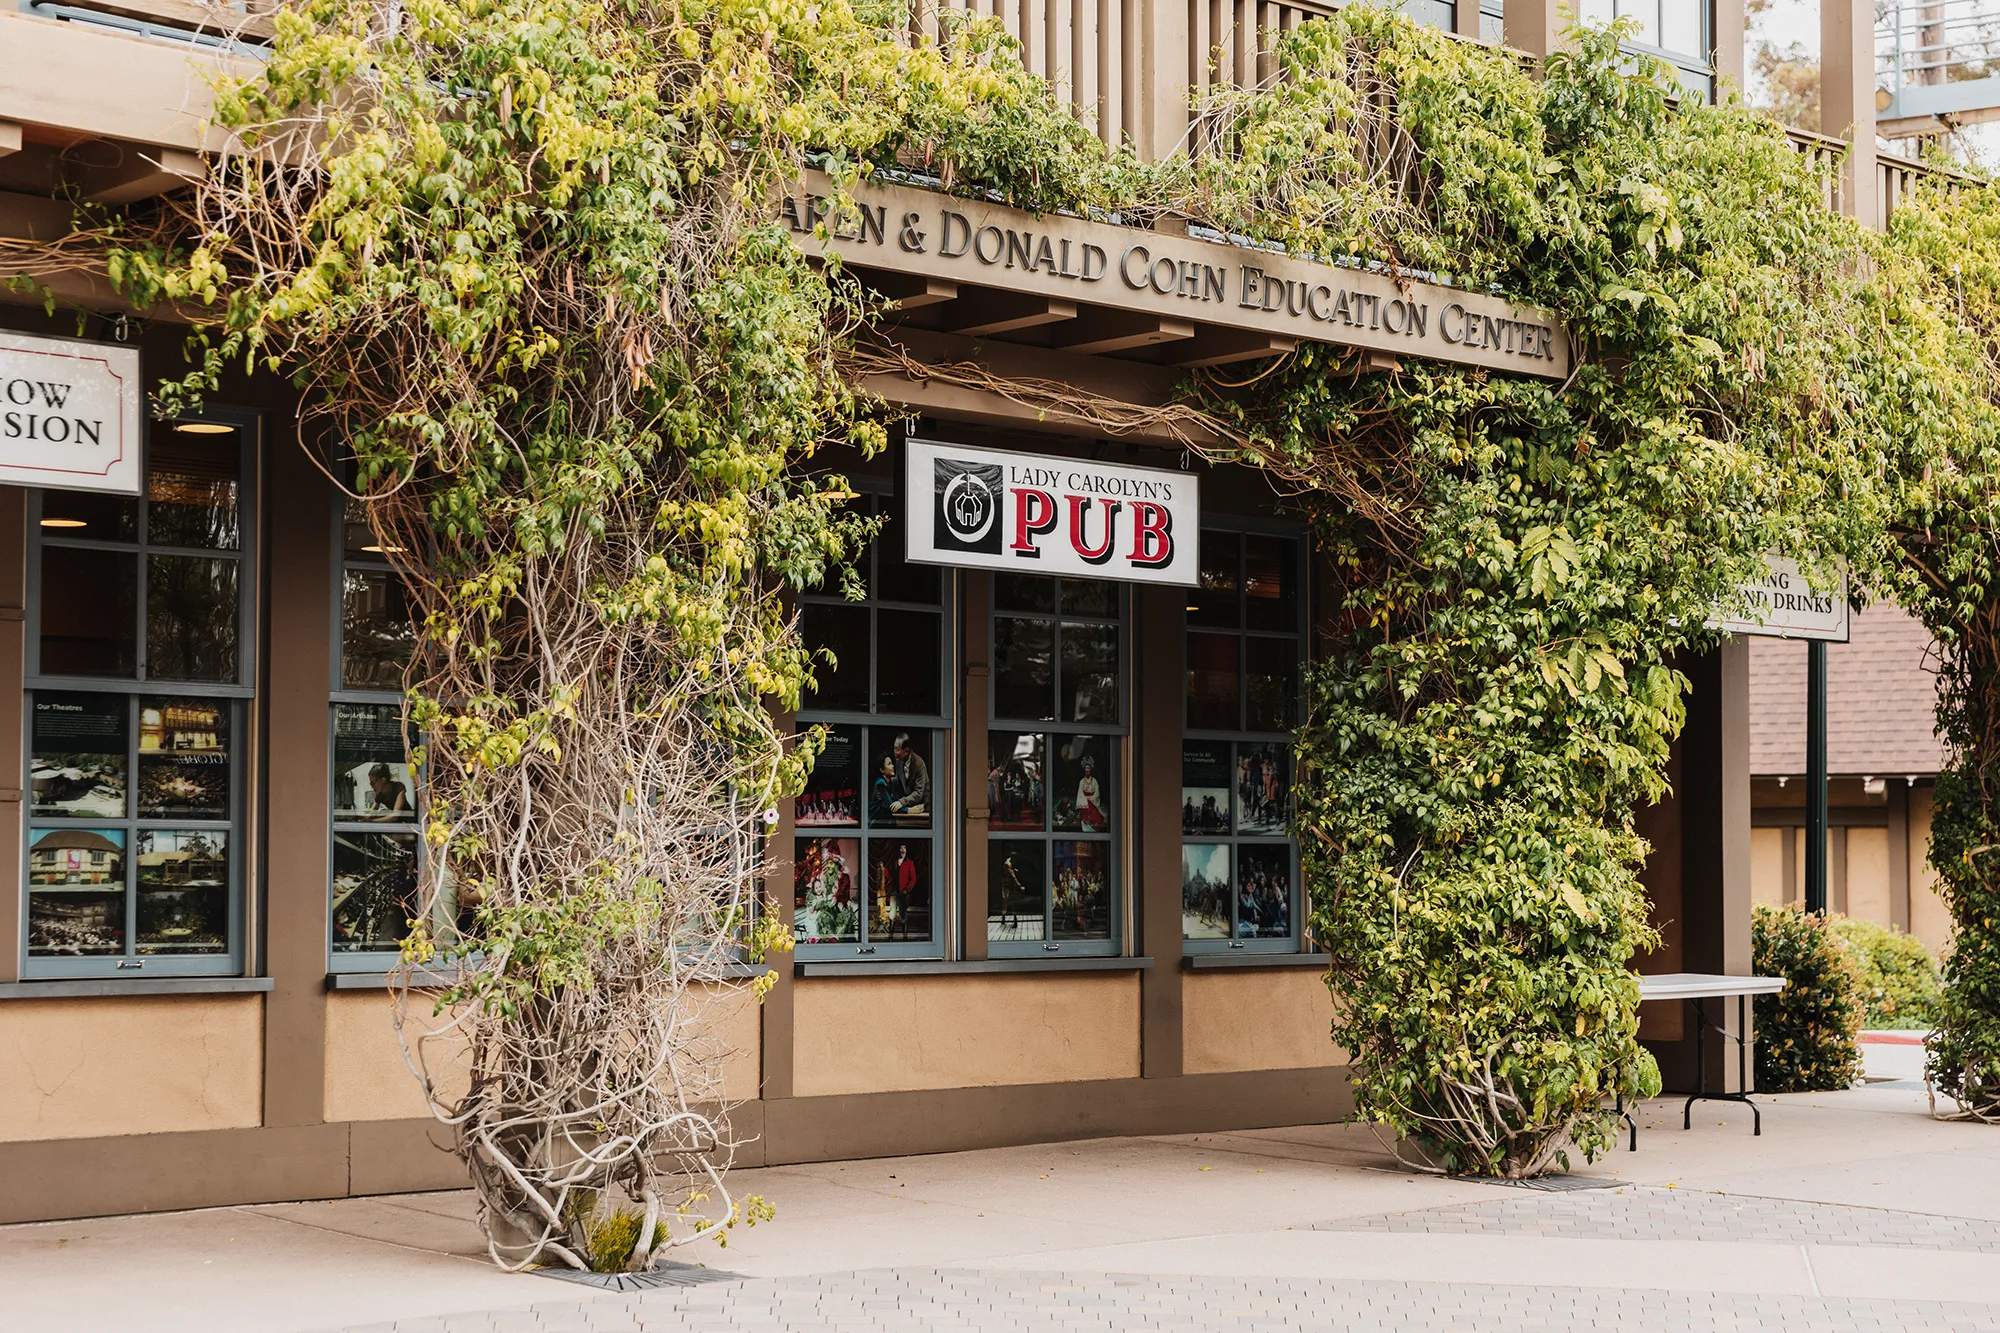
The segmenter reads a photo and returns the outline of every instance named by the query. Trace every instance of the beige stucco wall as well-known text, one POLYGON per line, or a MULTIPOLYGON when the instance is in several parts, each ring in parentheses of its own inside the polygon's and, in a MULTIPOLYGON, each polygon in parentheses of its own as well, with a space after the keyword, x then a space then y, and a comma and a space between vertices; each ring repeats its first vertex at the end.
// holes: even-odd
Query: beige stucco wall
POLYGON ((0 1141, 39 1140, 252 1127, 261 1123, 263 995, 93 997, 37 999, 0 1003, 0 1141))
POLYGON ((1140 1074, 1140 984, 1136 975, 1086 973, 800 979, 795 991, 795 1091, 801 1096, 1127 1078, 1140 1074))
POLYGON ((1778 828, 1753 828, 1751 832, 1751 885, 1753 901, 1773 905, 1781 905, 1785 900, 1783 842, 1786 830, 1778 828))
POLYGON ((1922 940, 1934 955, 1941 957, 1952 936, 1952 923, 1949 910, 1936 891, 1936 875, 1929 863, 1932 791, 1928 787, 1912 789, 1909 796, 1910 886, 1910 932, 1922 940))
MULTIPOLYGON (((421 1118, 429 1115, 417 1081, 410 1071, 391 1019, 391 1002, 386 991, 338 991, 329 994, 326 1015, 325 1117, 330 1121, 421 1118)), ((714 1029, 714 1052, 723 1060, 724 1094, 732 1100, 755 1098, 758 1089, 760 1024, 757 1004, 746 988, 715 993, 708 1021, 714 1029)), ((440 1038, 425 1039, 433 1070, 451 1069, 451 1051, 440 1038)), ((425 1006, 415 1017, 434 1025, 425 1006)))
POLYGON ((1347 1057, 1328 1037, 1334 1009, 1320 970, 1298 967, 1262 970, 1189 972, 1184 979, 1183 1004, 1184 1070, 1189 1074, 1331 1066, 1347 1063, 1347 1057))
POLYGON ((1846 915, 1887 926, 1894 922, 1889 881, 1889 830, 1885 827, 1849 827, 1846 832, 1846 915))

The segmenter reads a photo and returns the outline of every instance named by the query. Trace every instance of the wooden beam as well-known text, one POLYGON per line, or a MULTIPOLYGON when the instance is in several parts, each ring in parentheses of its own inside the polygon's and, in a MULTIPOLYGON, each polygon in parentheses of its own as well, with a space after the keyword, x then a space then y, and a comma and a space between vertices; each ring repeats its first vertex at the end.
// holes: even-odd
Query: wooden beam
POLYGON ((1184 319, 1097 309, 1088 317, 1079 319, 1050 346, 1073 353, 1091 355, 1109 354, 1191 339, 1195 336, 1195 324, 1184 319))
POLYGON ((174 148, 128 148, 126 161, 117 168, 85 170, 81 178, 84 198, 90 202, 121 205, 156 196, 204 179, 207 173, 206 163, 197 154, 174 148))
POLYGON ((945 279, 853 266, 851 271, 866 287, 887 299, 894 310, 903 311, 955 300, 960 296, 959 283, 945 279))
POLYGON ((1184 345, 1173 347, 1164 360, 1169 364, 1185 368, 1205 368, 1245 361, 1260 360, 1292 352, 1298 347, 1298 339, 1282 335, 1260 334, 1228 329, 1205 328, 1184 345))
POLYGON ((1074 302, 1062 299, 977 289, 976 294, 963 296, 941 325, 943 330, 971 337, 992 336, 1077 319, 1078 308, 1074 302))
POLYGON ((24 134, 23 127, 19 122, 0 120, 0 157, 7 156, 21 151, 24 145, 24 134))

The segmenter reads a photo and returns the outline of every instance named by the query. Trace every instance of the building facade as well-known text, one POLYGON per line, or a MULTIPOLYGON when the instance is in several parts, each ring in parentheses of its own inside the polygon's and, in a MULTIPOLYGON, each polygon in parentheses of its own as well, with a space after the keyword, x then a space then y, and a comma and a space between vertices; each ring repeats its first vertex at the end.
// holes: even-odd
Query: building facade
MULTIPOLYGON (((832 741, 807 793, 780 817, 771 883, 799 942, 766 1001, 720 1008, 745 1165, 920 1152, 1106 1134, 1189 1131, 1336 1120, 1349 1106, 1318 955, 1306 934, 1288 797, 1300 681, 1331 586, 1295 516, 1252 470, 1204 467, 1162 431, 1107 435, 1079 416, 923 370, 950 361, 1151 409, 1168 403, 1186 368, 1254 362, 1316 339, 1560 378, 1570 349, 1545 316, 1441 288, 1419 298, 1367 275, 1235 250, 1226 239, 1045 219, 884 186, 838 243, 850 267, 899 306, 891 357, 859 382, 902 412, 889 454, 849 471, 889 524, 867 559, 868 601, 801 598, 804 630, 842 662, 794 722, 827 724, 832 741), (933 240, 915 250, 883 243, 901 215, 919 215, 933 240)), ((387 1021, 400 902, 417 873, 416 784, 399 747, 397 680, 412 632, 387 560, 296 437, 285 387, 268 379, 229 381, 200 419, 146 424, 137 496, 0 486, 0 752, 21 777, 0 791, 0 975, 0 1221, 462 1185, 387 1021)), ((182 187, 205 171, 201 61, 254 68, 269 20, 180 0, 90 0, 0 13, 0 237, 49 239, 68 228, 67 194, 124 203, 182 187)), ((1188 85, 1269 76, 1268 38, 1326 6, 1234 0, 984 1, 1099 132, 1155 155, 1189 150, 1188 85)), ((1752 852, 1747 647, 1684 663, 1696 685, 1667 803, 1648 812, 1648 877, 1664 942, 1645 970, 1748 971, 1752 852)), ((1741 77, 1741 0, 1606 0, 1703 97, 1741 77)), ((168 319, 139 323, 92 278, 52 282, 85 319, 0 304, 0 330, 133 349, 154 381, 180 366, 181 331, 168 319)), ((1464 36, 1547 53, 1558 33, 1554 0, 1418 0, 1416 16, 1464 36)), ((1838 205, 1877 218, 1899 170, 1865 132, 1838 205)), ((1692 1071, 1691 1027, 1665 1007, 1644 1020, 1672 1081, 1692 1071)), ((784 206, 810 231, 811 186, 784 206)), ((913 36, 938 21, 915 5, 913 36)))

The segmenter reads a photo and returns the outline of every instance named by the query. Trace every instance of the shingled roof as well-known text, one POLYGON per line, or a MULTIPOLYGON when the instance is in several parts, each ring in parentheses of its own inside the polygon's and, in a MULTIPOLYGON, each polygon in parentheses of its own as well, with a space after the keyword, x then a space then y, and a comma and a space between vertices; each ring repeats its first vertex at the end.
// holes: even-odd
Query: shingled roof
MULTIPOLYGON (((1910 615, 1893 605, 1879 604, 1853 616, 1850 644, 1828 644, 1828 766, 1830 775, 1934 775, 1942 764, 1942 746, 1934 731, 1935 679, 1927 658, 1931 637, 1910 615)), ((1750 639, 1750 770, 1753 775, 1801 775, 1805 772, 1806 646, 1802 641, 1755 637, 1750 639)))

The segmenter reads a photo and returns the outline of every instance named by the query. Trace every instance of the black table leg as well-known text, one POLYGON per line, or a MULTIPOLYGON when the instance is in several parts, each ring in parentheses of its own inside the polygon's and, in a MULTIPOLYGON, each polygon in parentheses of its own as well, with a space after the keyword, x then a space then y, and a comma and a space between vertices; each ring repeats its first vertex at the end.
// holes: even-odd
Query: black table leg
MULTIPOLYGON (((1723 1100, 1739 1102, 1749 1107, 1753 1115, 1753 1136, 1761 1136, 1761 1112, 1748 1092, 1709 1093, 1706 1088, 1705 1043, 1706 1020, 1705 997, 1697 997, 1697 1089, 1686 1098, 1684 1109, 1684 1130, 1691 1128, 1692 1105, 1698 1100, 1723 1100)), ((1734 1038, 1738 1045, 1739 1085, 1748 1088, 1747 1043, 1748 995, 1739 995, 1739 1029, 1734 1038)), ((1731 1036, 1725 1029, 1717 1029, 1727 1038, 1731 1036)))

